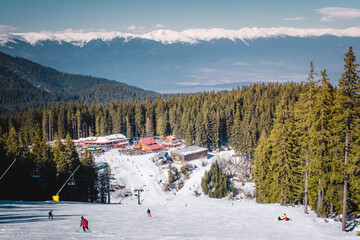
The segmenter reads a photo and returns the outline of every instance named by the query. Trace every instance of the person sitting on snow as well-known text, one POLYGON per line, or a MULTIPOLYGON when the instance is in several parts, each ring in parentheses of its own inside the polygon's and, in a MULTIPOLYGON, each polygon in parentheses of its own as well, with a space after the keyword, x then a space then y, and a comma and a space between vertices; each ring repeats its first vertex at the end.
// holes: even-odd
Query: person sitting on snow
POLYGON ((283 218, 286 222, 287 221, 289 220, 286 214, 287 213, 284 213, 283 218))

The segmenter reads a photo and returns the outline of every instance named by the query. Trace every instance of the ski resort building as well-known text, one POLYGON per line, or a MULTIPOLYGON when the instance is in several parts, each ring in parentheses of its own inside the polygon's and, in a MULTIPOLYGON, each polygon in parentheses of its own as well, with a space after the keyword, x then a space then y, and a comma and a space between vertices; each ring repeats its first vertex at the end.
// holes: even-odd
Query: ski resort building
POLYGON ((196 159, 207 158, 208 150, 209 149, 197 146, 191 146, 185 148, 171 151, 171 154, 170 154, 173 161, 173 162, 183 164, 185 163, 196 159))
POLYGON ((172 135, 170 136, 168 136, 163 140, 162 145, 169 148, 175 148, 180 146, 181 144, 177 138, 176 140, 176 137, 172 135))
POLYGON ((143 138, 145 139, 140 139, 138 142, 134 143, 134 149, 138 149, 150 153, 162 151, 165 147, 155 142, 153 139, 149 138, 143 138))
POLYGON ((125 147, 129 145, 129 139, 125 136, 121 134, 112 134, 114 135, 110 135, 102 137, 93 137, 81 138, 74 140, 73 141, 76 147, 80 148, 84 148, 93 147, 91 146, 106 148, 121 147, 125 147))

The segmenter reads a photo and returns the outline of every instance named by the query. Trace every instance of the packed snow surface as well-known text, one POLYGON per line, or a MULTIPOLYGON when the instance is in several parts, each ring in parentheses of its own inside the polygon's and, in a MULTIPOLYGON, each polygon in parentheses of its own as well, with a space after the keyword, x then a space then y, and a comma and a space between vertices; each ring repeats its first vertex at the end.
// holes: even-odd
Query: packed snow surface
MULTIPOLYGON (((122 155, 116 150, 112 150, 96 158, 96 162, 108 162, 115 177, 113 184, 125 185, 129 189, 142 188, 141 202, 139 206, 136 197, 122 197, 116 192, 112 193, 112 204, 101 204, 66 202, 30 202, 0 201, 0 239, 146 239, 292 239, 356 239, 356 229, 347 233, 341 231, 341 223, 330 219, 325 221, 316 217, 315 213, 304 214, 302 207, 281 206, 277 204, 257 204, 254 200, 240 199, 235 200, 219 199, 211 199, 201 193, 200 183, 205 170, 209 169, 214 158, 197 160, 192 163, 196 166, 182 189, 164 192, 161 185, 167 181, 167 165, 156 166, 153 160, 154 154, 135 156, 122 155), (89 232, 84 232, 80 227, 80 216, 85 216, 89 222, 89 232), (279 221, 275 218, 286 213, 291 221, 279 221), (54 219, 50 221, 47 217, 49 210, 53 210, 54 219), (146 212, 149 207, 151 211, 152 217, 148 217, 146 212), (201 196, 195 196, 194 190, 198 190, 201 196)), ((245 188, 252 188, 252 184, 246 184, 245 188)), ((174 167, 180 168, 180 165, 173 164, 174 167)))

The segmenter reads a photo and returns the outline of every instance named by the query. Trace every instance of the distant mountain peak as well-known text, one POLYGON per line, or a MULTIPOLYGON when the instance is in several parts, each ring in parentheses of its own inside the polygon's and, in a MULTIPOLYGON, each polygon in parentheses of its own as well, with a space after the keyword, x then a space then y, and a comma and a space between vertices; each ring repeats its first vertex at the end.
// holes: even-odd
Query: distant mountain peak
POLYGON ((246 40, 251 40, 259 38, 266 38, 290 36, 291 37, 317 37, 327 35, 342 37, 360 37, 360 27, 355 27, 343 29, 328 29, 312 28, 304 29, 288 27, 270 28, 260 28, 254 27, 252 28, 244 28, 237 30, 224 29, 220 28, 202 29, 189 29, 180 32, 166 29, 158 30, 141 34, 125 33, 113 31, 109 32, 82 32, 69 30, 58 32, 44 31, 38 32, 16 33, 0 34, 0 45, 4 46, 9 42, 16 42, 16 40, 24 41, 32 45, 35 45, 43 41, 56 41, 60 43, 65 42, 70 43, 76 46, 82 47, 91 41, 99 39, 105 42, 111 41, 117 38, 122 38, 125 42, 135 38, 145 39, 160 42, 164 44, 185 43, 195 44, 201 41, 209 41, 219 39, 228 39, 233 41, 240 40, 247 44, 246 40))

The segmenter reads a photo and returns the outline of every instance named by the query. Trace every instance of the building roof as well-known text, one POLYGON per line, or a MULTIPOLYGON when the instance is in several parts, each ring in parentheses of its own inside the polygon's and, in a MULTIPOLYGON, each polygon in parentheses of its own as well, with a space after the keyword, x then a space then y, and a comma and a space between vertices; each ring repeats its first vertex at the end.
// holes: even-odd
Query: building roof
POLYGON ((74 140, 74 142, 78 143, 80 142, 91 143, 98 144, 103 143, 107 143, 116 142, 116 141, 124 139, 124 140, 128 139, 122 134, 114 134, 110 135, 102 137, 95 137, 79 138, 78 140, 74 140))
POLYGON ((201 152, 206 150, 207 151, 209 150, 206 148, 201 147, 197 146, 190 146, 188 147, 176 150, 171 151, 171 153, 176 153, 181 154, 185 156, 191 154, 201 152))
POLYGON ((157 157, 159 158, 163 157, 161 158, 166 158, 167 152, 165 151, 161 152, 160 152, 157 157))
POLYGON ((140 139, 140 144, 145 146, 140 146, 144 149, 148 149, 152 151, 157 150, 164 148, 165 148, 164 146, 160 145, 154 141, 155 140, 148 138, 144 138, 146 139, 140 139))
POLYGON ((160 149, 165 148, 164 146, 158 144, 154 144, 146 146, 152 150, 156 150, 160 149))
POLYGON ((141 139, 140 141, 145 144, 148 145, 157 144, 155 141, 149 138, 144 138, 146 139, 141 139))
POLYGON ((178 140, 174 137, 176 136, 170 135, 166 137, 163 141, 164 142, 175 142, 178 140))

